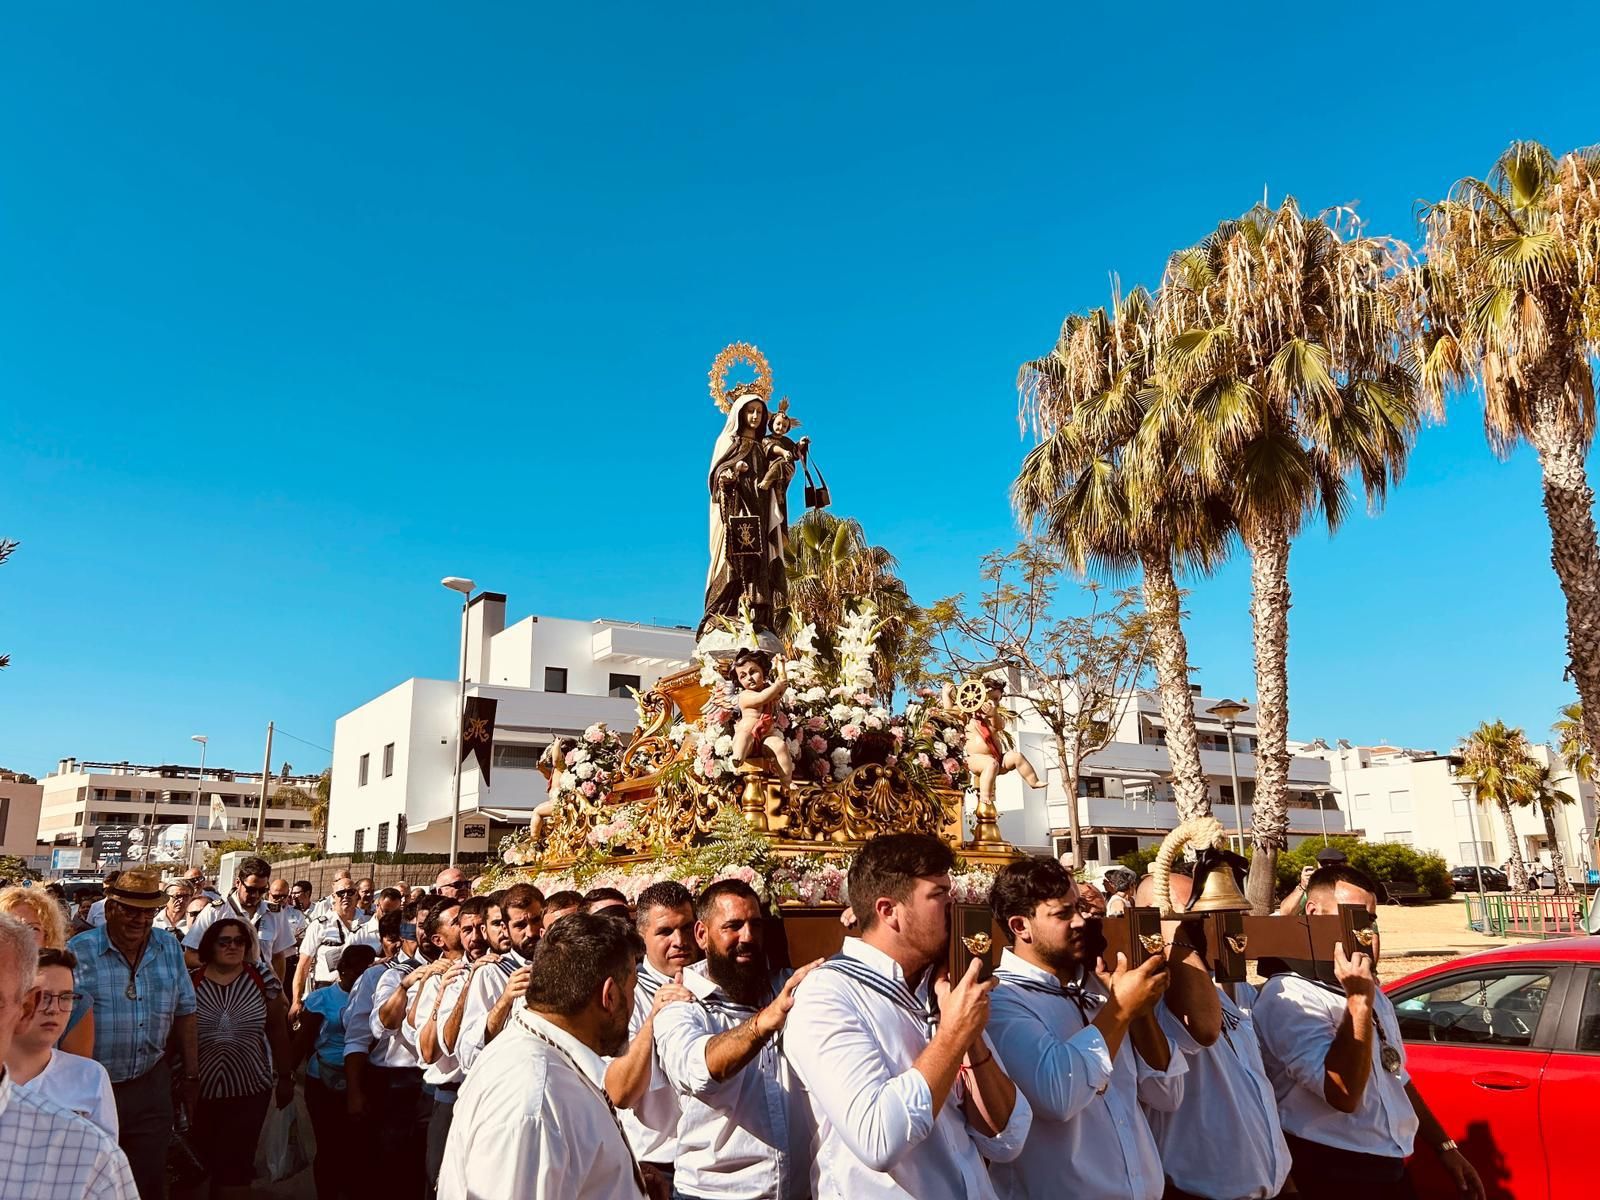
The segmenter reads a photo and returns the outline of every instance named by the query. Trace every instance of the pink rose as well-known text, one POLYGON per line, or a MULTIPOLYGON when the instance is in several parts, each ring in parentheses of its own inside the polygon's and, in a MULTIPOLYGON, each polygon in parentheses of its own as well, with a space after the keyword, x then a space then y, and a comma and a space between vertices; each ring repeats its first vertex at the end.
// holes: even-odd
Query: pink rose
POLYGON ((917 756, 918 765, 925 769, 930 769, 932 765, 931 759, 929 754, 925 752, 920 752, 917 756))
POLYGON ((808 744, 811 750, 818 754, 824 754, 827 750, 827 742, 825 738, 819 735, 814 734, 809 740, 808 744))
POLYGON ((857 692, 854 698, 857 704, 864 706, 869 706, 872 702, 872 697, 868 694, 864 692, 857 692))
POLYGON ((592 729, 585 732, 584 737, 589 743, 598 745, 604 741, 604 733, 597 729, 592 729))
POLYGON ((840 733, 845 740, 853 742, 858 739, 862 731, 860 726, 853 724, 847 724, 841 728, 840 733))
POLYGON ((597 791, 596 784, 591 780, 584 782, 581 786, 581 790, 585 796, 593 797, 597 791))
POLYGON ((955 758, 951 757, 945 759, 942 764, 945 771, 951 778, 955 777, 959 770, 959 763, 955 758))
POLYGON ((826 729, 826 719, 820 715, 816 715, 806 719, 805 726, 809 731, 818 732, 826 729))

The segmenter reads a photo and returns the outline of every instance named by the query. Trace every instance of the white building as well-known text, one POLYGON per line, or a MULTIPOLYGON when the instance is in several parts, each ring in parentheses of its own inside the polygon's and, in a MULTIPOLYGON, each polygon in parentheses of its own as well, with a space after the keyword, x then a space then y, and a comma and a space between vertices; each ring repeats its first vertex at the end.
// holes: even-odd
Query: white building
MULTIPOLYGON (((197 822, 200 845, 254 835, 259 812, 261 771, 239 771, 207 765, 202 779, 198 766, 88 762, 66 757, 42 781, 42 795, 37 824, 39 842, 62 846, 89 846, 101 825, 135 829, 132 858, 143 860, 145 845, 188 846, 189 828, 197 822)), ((305 808, 274 805, 270 797, 282 786, 310 792, 318 780, 315 776, 269 779, 264 841, 287 844, 309 843, 315 838, 309 812, 305 808)), ((86 852, 83 860, 86 870, 94 864, 86 852)), ((153 848, 151 858, 162 857, 153 848)))
POLYGON ((36 841, 42 797, 42 787, 13 772, 0 770, 0 855, 16 856, 29 861, 29 865, 38 867, 39 850, 36 841))
MULTIPOLYGON (((1341 741, 1335 748, 1314 751, 1330 765, 1332 785, 1351 823, 1365 828, 1368 840, 1398 842, 1439 853, 1451 867, 1474 865, 1473 840, 1474 821, 1482 864, 1497 867, 1510 858, 1504 817, 1496 806, 1470 805, 1456 777, 1460 756, 1383 746, 1358 748, 1341 741)), ((1576 778, 1561 757, 1542 744, 1529 747, 1539 763, 1553 767, 1553 785, 1579 801, 1556 808, 1553 825, 1572 879, 1580 879, 1593 864, 1592 851, 1596 812, 1595 789, 1576 778)), ((1526 863, 1550 866, 1549 838, 1542 814, 1532 806, 1512 808, 1517 841, 1526 863)))
MULTIPOLYGON (((493 851, 503 833, 528 822, 531 810, 545 798, 545 781, 536 768, 539 756, 556 736, 574 735, 598 721, 626 735, 636 724, 636 706, 628 689, 646 690, 662 676, 689 666, 695 637, 689 628, 531 616, 505 628, 505 595, 482 592, 469 604, 466 629, 467 694, 498 700, 489 784, 485 784, 471 756, 462 764, 459 852, 493 851)), ((339 718, 335 726, 332 791, 327 849, 331 852, 398 850, 416 853, 446 853, 449 846, 453 759, 457 745, 457 682, 413 677, 339 718)))
MULTIPOLYGON (((1116 707, 1112 742, 1086 760, 1079 777, 1077 803, 1086 864, 1109 863, 1144 846, 1157 844, 1178 822, 1160 706, 1154 692, 1142 690, 1120 698, 1116 707)), ((996 800, 1002 837, 1021 848, 1059 853, 1068 849, 1070 812, 1054 737, 1032 707, 1023 707, 1011 730, 1019 747, 1038 773, 1045 786, 1034 793, 1012 772, 997 783, 996 800)), ((1241 823, 1247 841, 1251 827, 1255 777, 1256 714, 1251 706, 1238 716, 1232 736, 1242 799, 1236 812, 1226 731, 1219 719, 1205 711, 1218 701, 1201 695, 1197 686, 1192 689, 1201 760, 1214 815, 1232 835, 1241 823)), ((1293 848, 1308 837, 1345 834, 1349 827, 1330 796, 1329 764, 1292 741, 1289 774, 1289 846, 1293 848)))

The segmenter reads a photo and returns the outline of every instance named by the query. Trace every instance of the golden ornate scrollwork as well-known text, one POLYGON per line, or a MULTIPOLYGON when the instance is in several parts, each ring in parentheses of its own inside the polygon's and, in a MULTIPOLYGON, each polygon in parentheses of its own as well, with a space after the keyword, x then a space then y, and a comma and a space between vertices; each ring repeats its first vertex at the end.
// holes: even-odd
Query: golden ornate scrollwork
POLYGON ((801 786, 791 807, 791 820, 785 836, 796 840, 842 843, 860 842, 882 833, 917 832, 940 835, 945 823, 944 807, 935 795, 913 787, 902 774, 890 767, 868 764, 855 769, 845 780, 820 786, 801 786))

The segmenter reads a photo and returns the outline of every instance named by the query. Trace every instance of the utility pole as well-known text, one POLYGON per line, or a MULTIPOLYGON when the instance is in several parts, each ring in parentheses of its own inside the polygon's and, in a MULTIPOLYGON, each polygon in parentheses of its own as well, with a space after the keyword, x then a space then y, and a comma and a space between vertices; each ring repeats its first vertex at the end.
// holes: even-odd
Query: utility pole
POLYGON ((255 848, 258 853, 263 849, 265 818, 271 770, 271 761, 274 730, 274 722, 269 721, 267 732, 259 797, 258 820, 255 841, 255 848))

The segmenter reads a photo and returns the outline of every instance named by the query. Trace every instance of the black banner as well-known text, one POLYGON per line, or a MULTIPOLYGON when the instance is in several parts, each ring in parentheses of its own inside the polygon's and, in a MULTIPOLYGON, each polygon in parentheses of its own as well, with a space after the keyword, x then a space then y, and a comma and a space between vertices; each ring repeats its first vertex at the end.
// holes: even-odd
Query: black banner
POLYGON ((460 734, 460 758, 463 762, 469 753, 475 755, 480 775, 485 786, 490 783, 493 737, 498 699, 473 696, 466 698, 460 734))

